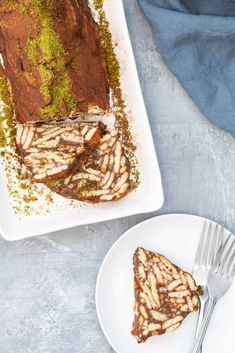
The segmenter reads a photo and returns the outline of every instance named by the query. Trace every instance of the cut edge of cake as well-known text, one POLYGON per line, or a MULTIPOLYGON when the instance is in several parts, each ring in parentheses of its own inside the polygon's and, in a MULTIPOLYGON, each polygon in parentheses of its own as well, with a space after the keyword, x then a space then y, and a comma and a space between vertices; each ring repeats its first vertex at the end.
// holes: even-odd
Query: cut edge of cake
POLYGON ((94 203, 118 200, 124 197, 131 189, 131 175, 130 164, 124 150, 123 146, 118 137, 117 131, 115 129, 110 132, 108 132, 101 138, 100 142, 92 152, 90 157, 83 166, 73 173, 66 179, 56 181, 47 183, 47 186, 62 196, 69 198, 76 199, 80 201, 94 203))
POLYGON ((65 122, 55 123, 57 122, 34 124, 16 124, 16 145, 20 155, 21 161, 25 166, 32 180, 36 182, 45 182, 49 180, 53 180, 59 178, 65 178, 84 164, 98 144, 105 132, 106 126, 100 122, 77 122, 71 121, 64 123, 65 122))

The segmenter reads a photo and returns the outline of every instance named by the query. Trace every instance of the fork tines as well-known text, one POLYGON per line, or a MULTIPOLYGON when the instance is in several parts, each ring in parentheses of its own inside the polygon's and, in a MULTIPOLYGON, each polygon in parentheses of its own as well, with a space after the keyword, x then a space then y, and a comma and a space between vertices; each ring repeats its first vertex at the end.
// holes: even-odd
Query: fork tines
POLYGON ((215 227, 214 228, 212 222, 210 222, 207 226, 207 222, 205 221, 204 223, 202 232, 196 255, 194 264, 194 268, 198 267, 204 270, 209 270, 215 261, 217 255, 222 246, 223 242, 224 227, 223 226, 219 226, 217 223, 215 227))
POLYGON ((224 275, 228 277, 233 277, 235 274, 235 237, 234 235, 230 233, 227 237, 219 253, 215 263, 214 270, 216 271, 220 271, 222 275, 224 275))

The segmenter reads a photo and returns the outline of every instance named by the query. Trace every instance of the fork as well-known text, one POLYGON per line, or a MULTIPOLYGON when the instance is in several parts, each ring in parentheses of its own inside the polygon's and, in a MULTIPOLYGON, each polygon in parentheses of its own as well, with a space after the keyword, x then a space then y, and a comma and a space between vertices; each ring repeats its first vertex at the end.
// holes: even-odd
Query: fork
POLYGON ((195 341, 194 347, 191 353, 199 353, 207 329, 214 309, 219 299, 225 294, 232 284, 235 273, 235 237, 230 233, 227 238, 222 247, 216 259, 214 264, 210 270, 208 275, 207 284, 209 296, 209 302, 207 307, 205 311, 204 318, 197 337, 195 341))
POLYGON ((200 297, 200 302, 199 313, 195 335, 197 337, 200 327, 202 323, 205 309, 209 296, 207 286, 207 282, 208 274, 222 245, 223 241, 224 233, 224 227, 217 224, 213 231, 213 226, 211 222, 209 224, 205 221, 203 225, 201 236, 197 250, 193 268, 193 276, 196 281, 203 289, 203 293, 200 297))

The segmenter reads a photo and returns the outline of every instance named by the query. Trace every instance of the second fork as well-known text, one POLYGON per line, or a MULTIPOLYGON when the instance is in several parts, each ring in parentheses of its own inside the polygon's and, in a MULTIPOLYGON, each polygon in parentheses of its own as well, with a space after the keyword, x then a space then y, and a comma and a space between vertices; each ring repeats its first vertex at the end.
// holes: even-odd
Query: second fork
POLYGON ((194 263, 193 272, 193 276, 197 283, 201 286, 203 293, 200 297, 200 304, 198 320, 195 334, 195 338, 197 336, 204 316, 205 307, 208 301, 209 295, 207 285, 208 274, 223 243, 224 233, 224 227, 217 224, 214 227, 211 221, 209 224, 205 220, 203 227, 200 240, 198 246, 194 263))

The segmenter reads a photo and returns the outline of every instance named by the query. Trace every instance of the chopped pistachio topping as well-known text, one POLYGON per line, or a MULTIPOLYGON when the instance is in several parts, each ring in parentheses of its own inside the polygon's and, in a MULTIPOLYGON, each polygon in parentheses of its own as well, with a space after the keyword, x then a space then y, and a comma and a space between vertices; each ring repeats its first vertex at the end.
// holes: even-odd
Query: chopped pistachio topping
POLYGON ((71 93, 71 82, 68 74, 65 69, 65 57, 67 54, 62 45, 58 33, 54 32, 52 20, 54 15, 53 12, 53 4, 54 0, 47 0, 43 1, 39 0, 31 0, 32 11, 36 14, 39 22, 37 35, 35 36, 34 28, 32 28, 28 38, 26 51, 28 57, 39 71, 41 82, 41 86, 40 91, 48 105, 42 108, 41 114, 46 118, 52 118, 57 115, 66 114, 70 114, 76 107, 76 99, 71 93))
POLYGON ((11 143, 13 136, 12 130, 13 126, 13 115, 14 115, 12 102, 7 80, 4 76, 0 76, 0 148, 6 147, 7 141, 7 136, 10 141, 11 143))
POLYGON ((19 4, 19 10, 21 14, 27 13, 27 7, 23 4, 19 4))

